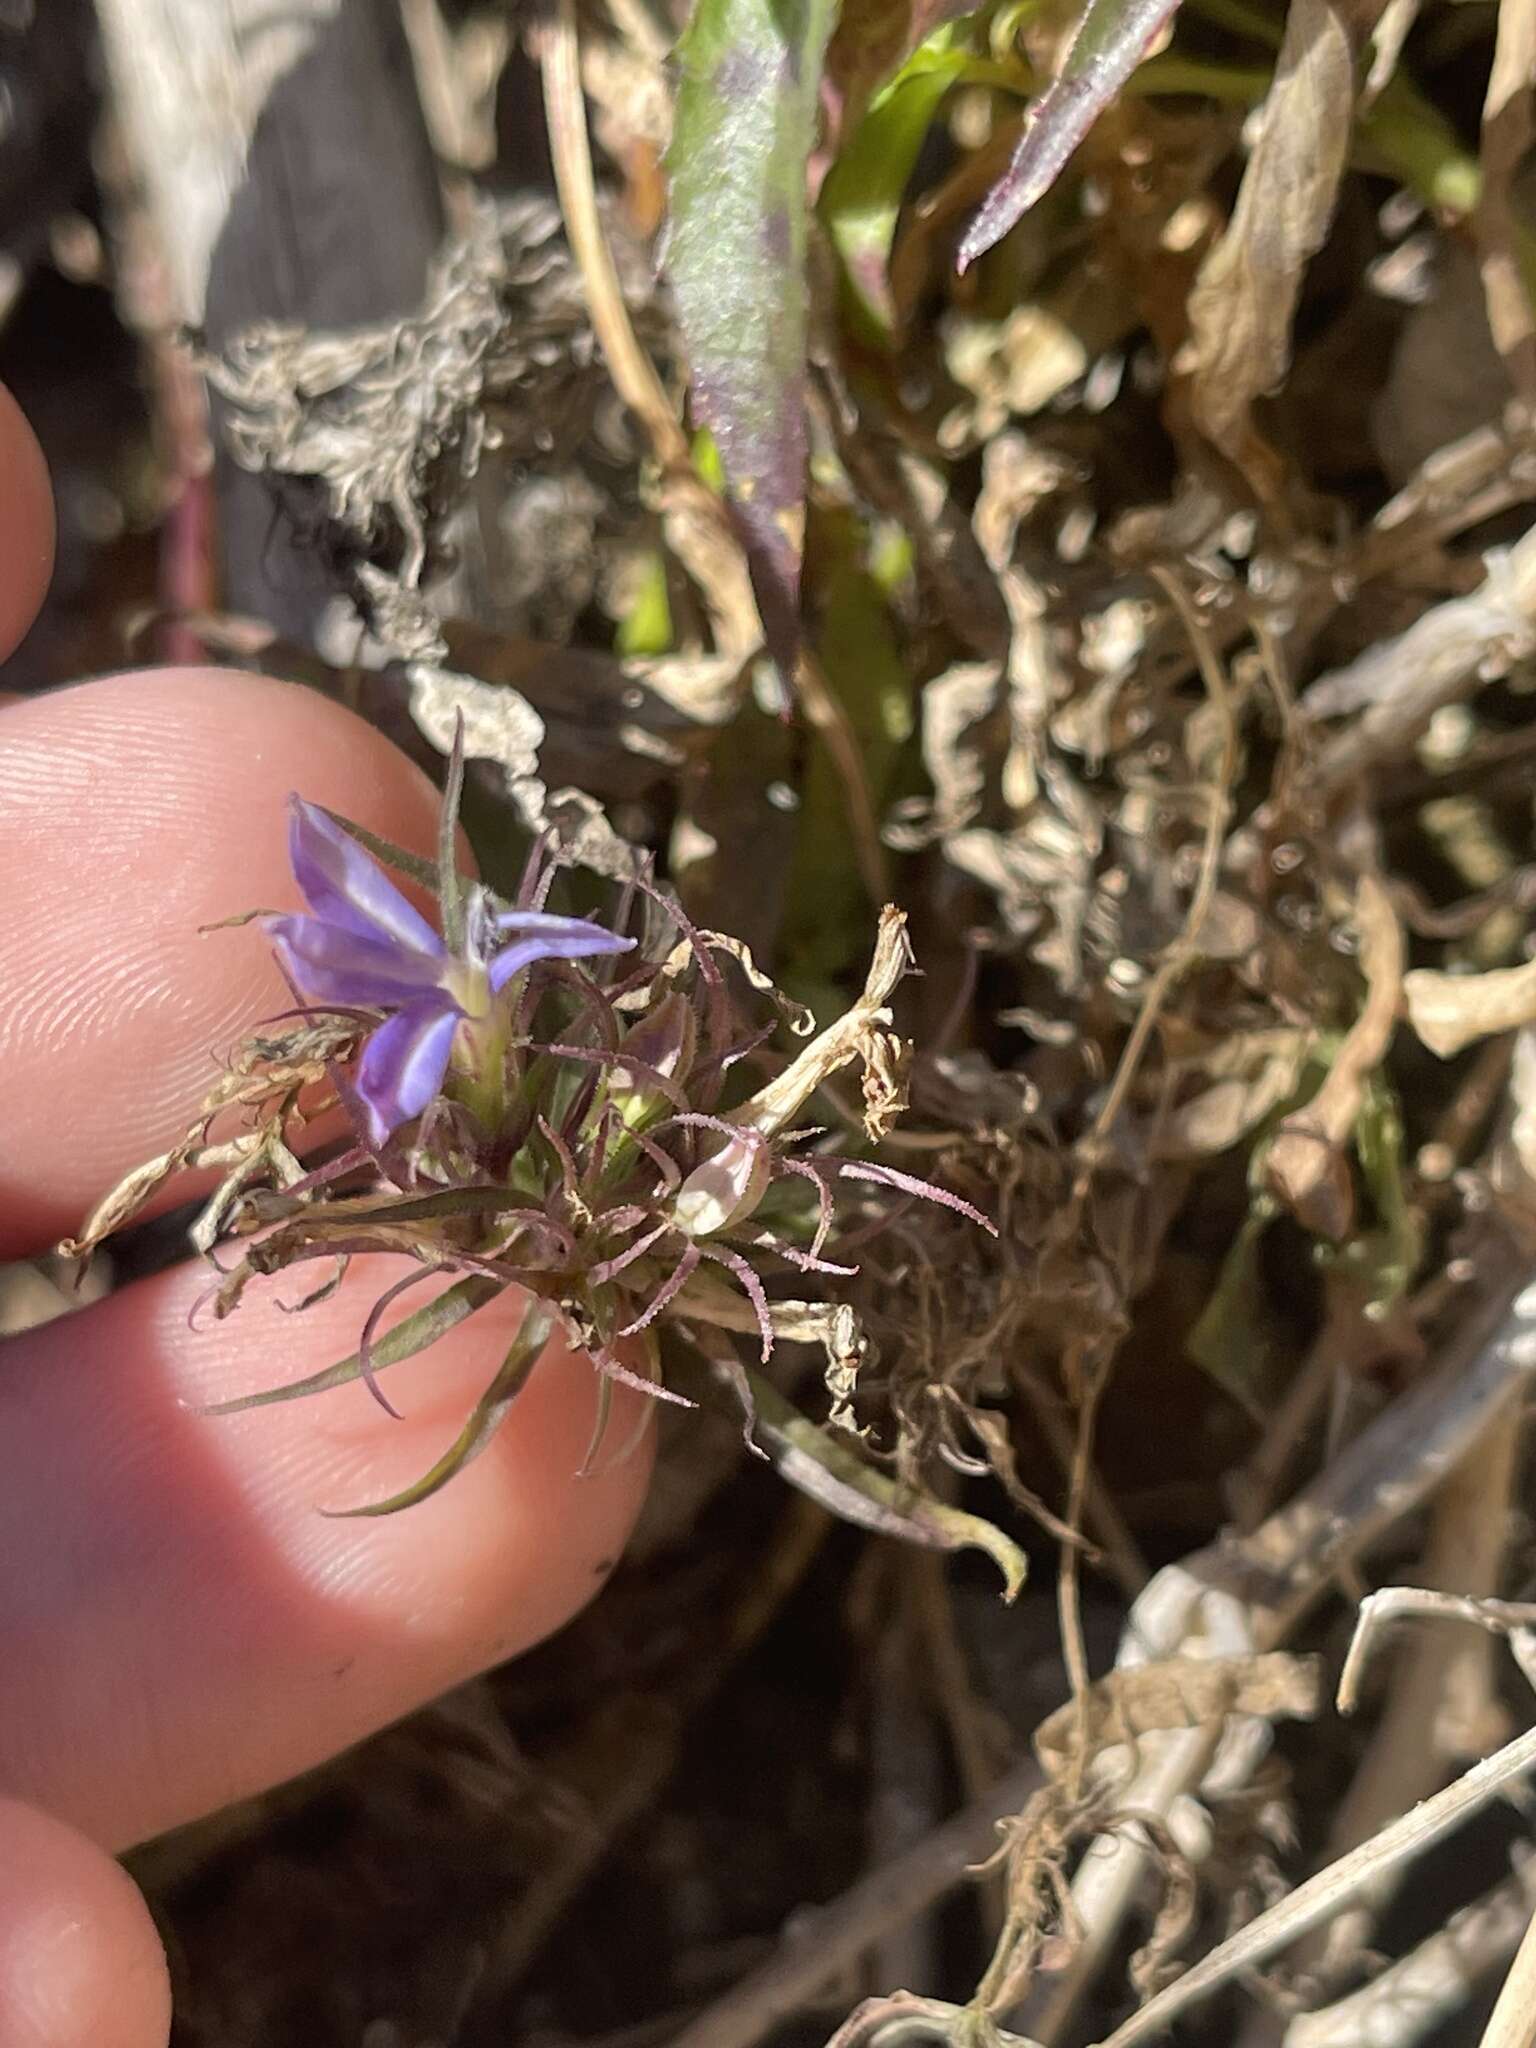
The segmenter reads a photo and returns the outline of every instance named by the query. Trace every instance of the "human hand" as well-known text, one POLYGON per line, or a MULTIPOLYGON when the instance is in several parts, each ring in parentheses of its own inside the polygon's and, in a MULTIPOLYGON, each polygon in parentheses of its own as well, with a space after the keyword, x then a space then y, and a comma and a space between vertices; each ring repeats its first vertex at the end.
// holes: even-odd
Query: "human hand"
MULTIPOLYGON (((227 1322, 193 1333, 187 1316, 208 1275, 189 1263, 0 1346, 0 2034, 7 2048, 159 2048, 170 2026, 165 1962, 145 1906, 109 1853, 294 1774, 561 1625, 596 1589, 627 1537, 649 1476, 650 1448, 577 1479, 596 1413, 596 1375, 555 1342, 487 1453, 431 1501, 384 1521, 327 1520, 317 1509, 382 1495, 415 1479, 452 1437, 510 1341, 522 1304, 505 1295, 390 1377, 395 1423, 358 1386, 213 1422, 192 1411, 211 1401, 300 1376, 352 1351, 365 1311, 404 1262, 370 1257, 330 1301, 286 1317, 269 1282, 227 1322)), ((106 1185, 180 1135, 218 1057, 256 1021, 291 1002, 254 929, 198 937, 198 927, 245 907, 297 905, 286 853, 284 799, 292 788, 404 844, 431 852, 437 807, 428 783, 373 730, 317 695, 259 678, 188 669, 139 672, 0 708, 0 1258, 35 1253, 72 1228, 106 1185)), ((0 391, 0 657, 16 643, 42 598, 51 556, 52 506, 37 444, 0 391)))

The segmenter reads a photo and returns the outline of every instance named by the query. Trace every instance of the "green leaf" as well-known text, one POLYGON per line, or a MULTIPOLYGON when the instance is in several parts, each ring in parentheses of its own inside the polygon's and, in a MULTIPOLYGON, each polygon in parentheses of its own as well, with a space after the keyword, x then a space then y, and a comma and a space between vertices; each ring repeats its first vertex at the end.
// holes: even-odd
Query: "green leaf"
POLYGON ((890 350, 896 343, 888 269, 901 203, 928 129, 951 87, 964 78, 974 61, 966 50, 945 48, 937 36, 911 59, 898 78, 880 94, 837 159, 823 184, 817 208, 840 260, 858 321, 869 339, 890 350))
POLYGON ((496 1375, 452 1444, 418 1481, 389 1498, 354 1509, 325 1511, 331 1519, 350 1519, 386 1516, 418 1503, 440 1490, 484 1449, 525 1385, 548 1341, 556 1320, 554 1311, 531 1297, 518 1331, 496 1375))
POLYGON ((842 102, 839 136, 845 140, 862 120, 873 93, 905 65, 922 45, 933 49, 944 26, 974 11, 964 0, 841 0, 836 26, 828 50, 826 69, 829 83, 842 102))
MULTIPOLYGON (((503 1291, 506 1283, 487 1275, 472 1275, 462 1279, 390 1329, 372 1346, 371 1365, 374 1372, 416 1355, 503 1291)), ((356 1353, 305 1379, 211 1405, 202 1412, 212 1416, 226 1415, 319 1393, 358 1379, 361 1375, 360 1356, 356 1353)))
MULTIPOLYGON (((813 501, 810 520, 812 607, 818 618, 816 645, 824 672, 856 738, 874 808, 882 815, 890 799, 894 774, 914 727, 913 688, 884 594, 867 567, 868 537, 860 522, 843 508, 813 501)), ((827 745, 816 741, 809 749, 779 947, 785 984, 820 1016, 839 1014, 838 982, 858 966, 869 944, 869 897, 850 844, 847 787, 827 745)))
POLYGON ((1049 190, 1099 113, 1108 105, 1176 11, 1180 0, 1089 0, 1061 72, 1032 108, 1030 120, 1008 167, 991 190, 961 244, 956 263, 961 272, 1009 232, 1027 210, 1049 190))
POLYGON ((786 1481, 847 1522, 890 1536, 941 1550, 977 1549, 989 1556, 1004 1578, 1004 1598, 1012 1602, 1025 1582, 1029 1562, 1020 1547, 995 1525, 955 1508, 921 1490, 905 1484, 870 1465, 847 1440, 818 1425, 793 1406, 765 1375, 747 1368, 744 1401, 753 1438, 786 1481))
POLYGON ((783 670, 792 670, 799 643, 799 595, 806 454, 807 162, 816 137, 820 80, 836 0, 698 0, 678 50, 681 71, 670 154, 671 214, 667 260, 691 368, 694 416, 713 433, 747 550, 769 647, 783 670))
POLYGON ((457 834, 464 784, 464 720, 462 708, 455 713, 453 742, 449 756, 444 792, 439 810, 436 880, 442 938, 451 952, 460 953, 464 951, 466 922, 465 891, 457 863, 457 834))
POLYGON ((666 563, 660 551, 648 551, 641 564, 627 611, 619 623, 615 637, 615 648, 620 655, 629 657, 659 655, 670 650, 674 643, 674 629, 668 593, 666 563))
POLYGON ((1375 1213, 1375 1228, 1358 1229, 1346 1245, 1323 1252, 1323 1263, 1349 1275, 1364 1291, 1367 1315, 1381 1317, 1408 1291, 1423 1255, 1424 1221, 1409 1199, 1403 1157, 1405 1139, 1400 1103, 1386 1076, 1378 1071, 1368 1079, 1352 1135, 1362 1177, 1375 1213))
POLYGON ((1267 1400, 1273 1392, 1285 1338, 1266 1291, 1262 1261, 1262 1241, 1279 1208, 1272 1195, 1255 1191, 1246 1218, 1222 1264, 1213 1292, 1185 1342, 1189 1357, 1261 1424, 1267 1417, 1267 1400))

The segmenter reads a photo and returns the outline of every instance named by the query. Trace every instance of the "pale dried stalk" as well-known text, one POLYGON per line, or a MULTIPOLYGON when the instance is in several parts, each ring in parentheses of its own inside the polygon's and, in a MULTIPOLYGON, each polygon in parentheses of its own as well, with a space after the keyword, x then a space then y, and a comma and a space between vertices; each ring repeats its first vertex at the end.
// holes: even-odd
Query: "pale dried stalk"
MULTIPOLYGON (((1177 2016, 1233 1978, 1254 1969, 1333 1915, 1384 1873, 1416 1857, 1478 1813, 1509 1786, 1536 1769, 1536 1730, 1532 1728, 1474 1767, 1455 1782, 1348 1855, 1331 1864, 1217 1948, 1150 2001, 1104 2041, 1101 2048, 1125 2048, 1161 2033, 1177 2016)), ((1528 2040, 1525 2035, 1506 2035, 1502 2048, 1528 2040)))
MULTIPOLYGON (((974 2015, 968 2010, 938 1999, 925 1998, 909 1992, 901 1992, 866 2000, 832 2036, 825 2048, 932 2048, 936 2040, 963 2041, 974 2028, 974 2015)), ((1038 2048, 1038 2044, 994 2027, 984 2035, 991 2048, 1038 2048)))
MULTIPOLYGON (((1044 1781, 1040 1767, 1032 1760, 1013 1767, 988 1793, 886 1865, 871 1872, 836 1901, 808 1917, 760 1968, 736 1985, 678 2036, 671 2048, 749 2048, 815 1998, 817 1992, 879 1940, 908 1923, 995 1851, 999 1823, 1022 1810, 1044 1781)), ((860 2039, 843 2031, 838 2039, 860 2039)))
POLYGON ((1337 1702, 1341 1713, 1351 1713, 1356 1705, 1363 1666, 1383 1627, 1405 1618, 1449 1620, 1468 1623, 1508 1638, 1512 1652, 1529 1682, 1536 1688, 1536 1604, 1509 1602, 1493 1598, 1455 1595, 1427 1588, 1390 1587, 1367 1596, 1360 1606, 1355 1634, 1339 1680, 1337 1702))
POLYGON ((1536 649, 1536 531, 1533 527, 1509 551, 1491 551, 1485 559, 1486 579, 1476 592, 1433 607, 1402 635, 1374 646, 1348 666, 1316 680, 1301 701, 1301 715, 1313 721, 1358 711, 1359 717, 1322 747, 1313 772, 1323 791, 1335 792, 1364 772, 1407 755, 1437 711, 1475 693, 1482 684, 1536 649))
POLYGON ((688 439, 653 365, 635 333, 599 213, 583 92, 575 0, 561 0, 535 33, 534 46, 541 67, 546 117, 560 202, 572 251, 584 283, 592 325, 619 396, 640 421, 662 474, 669 512, 668 539, 699 586, 708 607, 718 650, 745 662, 761 645, 762 635, 744 559, 727 524, 724 509, 695 471, 688 439))
MULTIPOLYGON (((1328 1852, 1335 1857, 1354 1848, 1443 1782, 1449 1762, 1483 1754, 1508 1734, 1508 1724, 1489 1727, 1495 1711, 1491 1656, 1496 1646, 1490 1633, 1466 1630, 1448 1647, 1442 1630, 1420 1629, 1406 1648, 1369 1748, 1332 1822, 1328 1852)), ((1443 1593, 1466 1596, 1473 1606, 1497 1584, 1510 1529, 1508 1506, 1515 1475, 1516 1431, 1491 1431, 1449 1478, 1437 1498, 1422 1570, 1427 1584, 1443 1593)), ((1330 1929, 1321 1954, 1352 1955, 1369 1945, 1374 1925, 1395 1889, 1395 1872, 1380 1889, 1370 1888, 1330 1929)), ((1340 1685, 1340 1710, 1349 1712, 1361 1660, 1373 1635, 1382 1595, 1374 1595, 1362 1605, 1359 1624, 1340 1685)))
MULTIPOLYGON (((1380 1415, 1310 1486, 1242 1542, 1213 1547, 1159 1573, 1130 1612, 1118 1661, 1123 1664, 1176 1655, 1237 1654, 1275 1648, 1341 1569, 1398 1518, 1414 1510, 1516 1401, 1527 1378, 1536 1372, 1536 1291, 1536 1285, 1492 1294, 1435 1374, 1380 1415)), ((1086 1986, 1104 1963, 1147 1871, 1147 1851, 1126 1833, 1099 1837, 1083 1858, 1072 1887, 1077 1952, 1033 2027, 1044 2041, 1060 2039, 1086 1986)), ((1122 1799, 1123 1806, 1165 1819, 1181 1796, 1196 1790, 1210 1765, 1217 1739, 1214 1730, 1145 1737, 1137 1747, 1142 1763, 1122 1799)))
POLYGON ((1494 53, 1482 115, 1481 192, 1473 218, 1491 334, 1515 388, 1527 405, 1536 404, 1536 332, 1530 290, 1522 259, 1522 209, 1516 202, 1515 181, 1536 133, 1531 91, 1536 79, 1536 0, 1500 0, 1494 53))
POLYGON ((1482 2036, 1481 2048, 1532 2048, 1536 2041, 1536 1917, 1527 1925, 1513 1964, 1506 1978, 1493 2012, 1482 2036))
POLYGON ((1382 2048, 1408 2048, 1469 2001, 1481 1979, 1518 1948, 1536 1899, 1536 1858, 1525 1856, 1519 1876, 1511 1877, 1450 1917, 1445 1926, 1356 1991, 1326 2007, 1293 2017, 1283 2035, 1282 2048, 1382 2048))

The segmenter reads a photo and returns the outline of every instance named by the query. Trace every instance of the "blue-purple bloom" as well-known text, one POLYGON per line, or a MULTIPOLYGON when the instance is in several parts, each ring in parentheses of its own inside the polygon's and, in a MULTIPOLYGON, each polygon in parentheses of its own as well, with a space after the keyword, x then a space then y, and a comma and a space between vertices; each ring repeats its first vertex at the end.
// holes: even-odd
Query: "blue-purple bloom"
POLYGON ((290 855, 293 872, 312 914, 270 915, 261 921, 297 994, 308 1004, 383 1011, 386 1016, 367 1036, 352 1080, 374 1146, 423 1111, 442 1091, 458 1034, 492 1022, 507 984, 522 970, 543 959, 575 959, 626 952, 635 944, 588 921, 539 911, 492 912, 480 889, 467 892, 464 945, 455 952, 398 890, 364 848, 320 809, 294 796, 290 808, 290 855))

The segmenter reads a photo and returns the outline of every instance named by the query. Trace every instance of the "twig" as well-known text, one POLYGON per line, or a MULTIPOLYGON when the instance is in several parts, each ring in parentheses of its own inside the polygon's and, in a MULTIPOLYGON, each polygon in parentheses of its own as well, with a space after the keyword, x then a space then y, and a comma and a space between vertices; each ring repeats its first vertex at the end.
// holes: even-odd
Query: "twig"
POLYGON ((1532 1675, 1532 1642, 1521 1642, 1536 1626, 1536 1604, 1456 1595, 1431 1589, 1392 1587, 1370 1595, 1361 1604, 1355 1632, 1339 1681, 1337 1704, 1342 1713, 1352 1712, 1357 1704, 1360 1676, 1381 1627, 1405 1618, 1433 1618, 1468 1622, 1509 1638, 1523 1672, 1532 1675))
POLYGON ((1512 1966, 1501 1989, 1496 2005, 1482 2036, 1481 2048, 1532 2048, 1536 2040, 1536 1918, 1532 1918, 1526 1928, 1512 1966))
POLYGON ((669 510, 668 539, 697 582, 708 604, 718 650, 745 661, 761 646, 762 635, 744 557, 731 532, 725 508, 696 473, 688 439, 654 367, 635 334, 599 213, 583 92, 575 0, 561 0, 535 33, 556 183, 571 248, 583 280, 592 325, 619 396, 638 418, 663 476, 669 510))
POLYGON ((1526 1855, 1519 1875, 1513 1876, 1449 1918, 1446 1924, 1364 1986, 1331 2005, 1293 2018, 1284 2032, 1282 2048, 1373 2048, 1389 2040, 1393 2048, 1409 2048, 1469 2000, 1479 1979, 1517 1948, 1536 1899, 1536 1858, 1526 1855))
POLYGON ((1402 635, 1374 646, 1347 667, 1314 681, 1301 702, 1302 715, 1311 720, 1358 711, 1359 716, 1323 748, 1314 767, 1320 792, 1331 795, 1365 772, 1409 753, 1436 711, 1475 693, 1492 676, 1536 647, 1536 528, 1531 528, 1511 549, 1486 556, 1487 578, 1477 591, 1433 607, 1402 635))
MULTIPOLYGON (((1502 1281, 1491 1290, 1436 1373, 1374 1420, 1307 1489, 1242 1542, 1212 1548, 1158 1574, 1131 1610, 1118 1661, 1139 1662, 1162 1656, 1228 1654, 1275 1648, 1346 1563, 1364 1551, 1392 1522, 1413 1511, 1509 1407, 1536 1366, 1536 1285, 1519 1293, 1502 1281)), ((1080 1945, 1034 2028, 1046 2041, 1060 2038, 1085 1988, 1111 1949, 1146 1868, 1146 1849, 1124 1833, 1099 1837, 1081 1862, 1071 1890, 1080 1945)), ((1140 1768, 1123 1796, 1124 1807, 1165 1818, 1178 1798, 1196 1788, 1210 1765, 1215 1736, 1196 1730, 1142 1738, 1140 1768)))
POLYGON ((1302 1442, 1319 1419, 1358 1330, 1357 1316, 1342 1314, 1336 1299, 1329 1299, 1327 1319, 1268 1419, 1263 1438, 1246 1462, 1229 1475, 1226 1492, 1234 1517, 1245 1531, 1257 1526, 1273 1508, 1302 1442))
POLYGON ((1087 1183, 1124 1104, 1162 1008, 1176 984, 1199 957, 1199 941, 1218 886, 1221 851, 1230 817, 1238 767, 1239 741, 1233 696, 1199 612, 1176 577, 1155 566, 1151 572, 1177 610, 1196 654, 1202 681, 1221 726, 1221 754, 1209 793, 1209 806, 1198 875, 1182 930, 1155 970, 1099 1113, 1079 1149, 1081 1163, 1073 1194, 1074 1204, 1084 1199, 1087 1183))
POLYGON ((848 805, 848 822, 853 850, 861 881, 873 905, 880 906, 889 896, 888 863, 866 774, 863 750, 845 708, 834 693, 813 651, 803 648, 796 667, 795 686, 797 699, 806 721, 822 741, 841 780, 848 805))
MULTIPOLYGON (((1084 1529, 1101 1552, 1103 1567, 1118 1583, 1129 1602, 1134 1600, 1148 1583, 1149 1572, 1140 1548, 1110 1489, 1090 1463, 1086 1476, 1084 1503, 1084 1529)), ((1076 1433, 1065 1412, 1061 1395, 1030 1371, 1022 1375, 1022 1390, 1034 1421, 1063 1474, 1071 1474, 1076 1453, 1076 1433)))
MULTIPOLYGON (((1348 1855, 1331 1864, 1217 1948, 1150 2001, 1104 2041, 1101 2048, 1124 2048, 1162 2032, 1179 2014, 1233 1978, 1255 1968, 1326 1919, 1385 1872, 1422 1853, 1472 1817, 1511 1784, 1536 1768, 1536 1730, 1532 1728, 1474 1767, 1452 1784, 1348 1855)), ((1503 2046, 1509 2048, 1526 2036, 1509 2036, 1503 2046)))
MULTIPOLYGON (((1449 1766, 1485 1754, 1511 1732, 1505 1717, 1492 1722, 1490 1638, 1463 1631, 1449 1655, 1439 1631, 1420 1630, 1394 1674, 1386 1705, 1371 1743, 1333 1819, 1327 1853, 1336 1856, 1347 1852, 1443 1783, 1449 1766)), ((1422 1573, 1433 1592, 1404 1589, 1370 1595, 1362 1604, 1339 1686, 1339 1711, 1352 1712, 1365 1659, 1388 1621, 1411 1614, 1476 1619, 1492 1632, 1482 1595, 1496 1583, 1510 1530, 1509 1497, 1515 1474, 1516 1432, 1490 1431, 1448 1479, 1436 1499, 1422 1573)), ((1303 1967, 1316 1961, 1328 1982, 1330 1959, 1355 1956, 1370 1943, 1373 1926, 1391 1897, 1390 1886, 1364 1893, 1329 1929, 1325 1946, 1300 1961, 1303 1967)))
POLYGON ((1515 182, 1536 133, 1532 102, 1533 75, 1536 71, 1536 7, 1531 0, 1499 0, 1493 60, 1483 108, 1481 148, 1482 188, 1473 218, 1490 331, 1515 389, 1527 406, 1536 403, 1536 335, 1529 279, 1529 236, 1521 232, 1526 209, 1516 198, 1515 182))
MULTIPOLYGON (((948 1735, 959 1785, 967 1801, 984 1801, 990 1794, 1006 1755, 1006 1721, 977 1696, 956 1622, 950 1578, 941 1553, 916 1549, 907 1553, 908 1586, 916 1640, 927 1665, 948 1735)), ((1003 1889, 1000 1877, 978 1883, 977 1906, 988 1938, 995 1942, 1004 1922, 1003 1889)))
MULTIPOLYGON (((489 1944, 472 2011, 461 2028, 468 2038, 528 1969, 575 1896, 599 1868, 618 1837, 650 1807, 670 1777, 689 1724, 779 1612, 814 1562, 833 1522, 810 1502, 798 1498, 785 1514, 780 1535, 741 1594, 709 1654, 696 1657, 678 1690, 667 1696, 620 1694, 598 1707, 584 1731, 583 1754, 593 1756, 602 1781, 588 1796, 592 1824, 570 1832, 535 1884, 513 1903, 489 1944)), ((561 1758, 546 1765, 553 1779, 561 1779, 561 1758)))
MULTIPOLYGON (((936 2038, 945 2038, 958 2044, 976 2034, 975 2017, 968 2009, 905 1991, 868 2000, 856 2009, 826 2044, 826 2048, 931 2048, 936 2038)), ((980 2037, 992 2048, 1037 2048, 1037 2043, 991 2026, 980 2037)))
MULTIPOLYGON (((990 1791, 884 1867, 871 1872, 836 1901, 806 1919, 765 1964, 724 1995, 677 2038, 672 2048, 750 2048, 814 1997, 818 1990, 871 1946, 927 1908, 995 1850, 998 1823, 1022 1809, 1044 1781, 1038 1765, 1032 1760, 1016 1765, 990 1791)), ((844 2029, 837 2040, 865 2039, 844 2029)))

